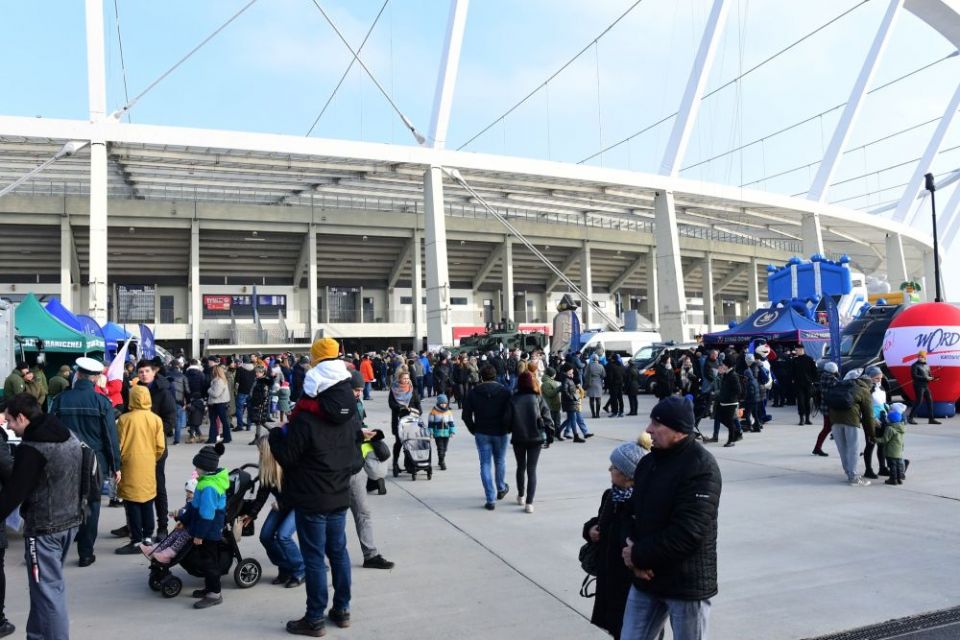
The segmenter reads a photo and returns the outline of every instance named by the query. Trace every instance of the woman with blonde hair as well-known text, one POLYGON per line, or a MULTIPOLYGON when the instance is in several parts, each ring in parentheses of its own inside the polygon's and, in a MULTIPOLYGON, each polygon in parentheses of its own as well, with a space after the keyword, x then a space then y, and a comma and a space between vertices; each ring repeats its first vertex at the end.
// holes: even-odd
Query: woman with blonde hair
POLYGON ((207 400, 210 423, 207 444, 215 444, 218 439, 218 429, 217 424, 219 419, 220 431, 224 443, 231 443, 232 437, 227 409, 230 398, 225 372, 221 366, 217 365, 211 368, 211 377, 207 400))
POLYGON ((282 495, 283 470, 272 454, 267 437, 257 438, 256 442, 259 452, 259 477, 260 487, 248 513, 243 522, 244 526, 255 520, 270 494, 275 498, 270 511, 261 527, 260 540, 270 560, 279 570, 278 576, 271 583, 275 585, 283 584, 287 589, 299 586, 304 583, 305 565, 301 552, 293 537, 296 530, 295 511, 284 505, 282 495))

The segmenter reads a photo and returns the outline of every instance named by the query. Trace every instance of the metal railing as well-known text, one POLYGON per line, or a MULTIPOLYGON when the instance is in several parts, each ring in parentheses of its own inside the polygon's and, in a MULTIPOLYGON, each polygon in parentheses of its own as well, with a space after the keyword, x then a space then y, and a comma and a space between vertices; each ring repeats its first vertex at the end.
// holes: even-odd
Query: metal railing
MULTIPOLYGON (((655 222, 645 218, 634 218, 596 212, 563 214, 524 207, 505 207, 493 205, 495 209, 508 219, 540 223, 560 224, 634 232, 655 233, 655 222)), ((217 202, 247 204, 279 205, 290 195, 288 191, 265 192, 254 189, 238 189, 234 192, 221 189, 206 189, 185 186, 163 185, 162 188, 142 189, 142 197, 149 200, 179 200, 189 202, 217 202)), ((419 214, 424 212, 423 201, 419 199, 315 193, 312 197, 291 199, 301 206, 313 206, 320 209, 336 209, 419 214)), ((761 246, 797 255, 802 254, 802 242, 790 239, 754 238, 711 228, 678 223, 678 233, 684 237, 749 246, 761 246)), ((15 190, 15 194, 41 196, 89 195, 89 184, 81 182, 74 183, 34 180, 15 190)), ((479 219, 494 219, 489 213, 477 204, 446 202, 445 207, 446 216, 479 219)), ((108 187, 108 197, 119 199, 134 199, 128 186, 112 182, 108 187)))

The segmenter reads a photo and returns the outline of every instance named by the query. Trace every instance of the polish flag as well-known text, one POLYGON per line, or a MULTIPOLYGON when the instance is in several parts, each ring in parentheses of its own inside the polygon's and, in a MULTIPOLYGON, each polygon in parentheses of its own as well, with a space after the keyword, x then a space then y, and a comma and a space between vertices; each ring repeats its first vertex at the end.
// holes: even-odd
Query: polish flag
POLYGON ((124 372, 124 366, 129 350, 129 346, 132 338, 128 338, 109 366, 106 373, 107 381, 107 393, 113 406, 121 405, 123 403, 122 398, 122 383, 124 372))

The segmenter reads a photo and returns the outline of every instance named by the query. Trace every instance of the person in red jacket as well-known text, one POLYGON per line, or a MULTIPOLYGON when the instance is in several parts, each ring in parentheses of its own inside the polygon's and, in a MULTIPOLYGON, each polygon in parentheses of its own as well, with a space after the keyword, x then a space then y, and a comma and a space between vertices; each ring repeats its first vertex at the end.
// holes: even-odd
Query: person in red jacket
POLYGON ((366 354, 361 358, 359 370, 364 379, 363 400, 371 400, 371 387, 376 378, 375 377, 371 360, 370 360, 369 355, 366 354))

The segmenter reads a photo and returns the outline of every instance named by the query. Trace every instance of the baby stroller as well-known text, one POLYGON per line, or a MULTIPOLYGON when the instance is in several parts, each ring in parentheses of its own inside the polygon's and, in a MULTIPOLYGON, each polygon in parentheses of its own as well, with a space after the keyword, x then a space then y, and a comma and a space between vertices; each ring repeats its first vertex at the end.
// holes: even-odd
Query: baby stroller
MULTIPOLYGON (((221 540, 218 545, 221 575, 227 575, 236 559, 237 565, 233 574, 235 582, 239 588, 244 589, 255 586, 262 577, 262 567, 256 559, 242 556, 238 543, 241 533, 238 520, 244 513, 245 497, 254 490, 258 481, 258 476, 252 476, 246 469, 251 467, 257 469, 257 464, 247 464, 237 469, 231 470, 229 474, 230 484, 226 492, 225 524, 221 540)), ((182 580, 177 576, 172 574, 171 569, 178 564, 189 574, 195 577, 202 577, 202 573, 196 563, 192 545, 188 545, 179 552, 168 565, 151 558, 148 583, 151 590, 160 592, 166 599, 178 596, 182 588, 182 580)), ((252 535, 252 532, 243 531, 243 535, 252 535)))
MULTIPOLYGON (((414 411, 399 420, 398 430, 404 458, 404 471, 411 474, 412 480, 416 481, 418 472, 425 472, 429 481, 432 479, 432 443, 431 434, 420 419, 418 412, 414 411)), ((395 466, 394 477, 399 476, 399 472, 395 466)))

